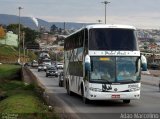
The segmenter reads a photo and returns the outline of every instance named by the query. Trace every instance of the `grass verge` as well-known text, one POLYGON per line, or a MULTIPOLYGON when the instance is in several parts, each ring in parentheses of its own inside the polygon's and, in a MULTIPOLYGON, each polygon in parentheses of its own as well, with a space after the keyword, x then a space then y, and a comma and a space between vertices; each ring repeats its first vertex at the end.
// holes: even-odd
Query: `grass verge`
POLYGON ((0 78, 2 82, 3 80, 7 79, 5 80, 10 79, 20 79, 20 74, 21 66, 19 65, 15 65, 5 64, 1 64, 0 67, 0 78))
POLYGON ((8 56, 12 56, 18 54, 18 52, 16 48, 12 46, 5 45, 1 45, 0 43, 0 54, 3 55, 8 56))
POLYGON ((0 101, 0 119, 2 116, 2 118, 6 116, 12 117, 15 116, 16 118, 25 119, 29 118, 30 119, 58 119, 57 115, 54 112, 54 110, 50 111, 49 112, 48 107, 44 102, 38 95, 36 89, 37 89, 34 85, 30 84, 26 84, 20 80, 20 75, 16 79, 14 78, 9 78, 13 75, 15 75, 20 74, 19 71, 20 71, 20 67, 15 65, 0 65, 0 76, 1 74, 0 81, 0 95, 6 95, 6 98, 0 101), (6 72, 8 72, 8 76, 7 74, 6 72))

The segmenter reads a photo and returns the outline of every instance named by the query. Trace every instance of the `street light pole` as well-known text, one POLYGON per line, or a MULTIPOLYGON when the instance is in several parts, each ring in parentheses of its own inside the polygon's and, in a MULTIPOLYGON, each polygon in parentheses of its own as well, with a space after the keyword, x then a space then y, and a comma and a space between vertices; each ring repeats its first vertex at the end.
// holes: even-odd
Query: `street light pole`
POLYGON ((18 7, 19 11, 19 27, 18 40, 18 49, 19 47, 18 56, 18 63, 20 63, 20 43, 21 35, 20 22, 20 11, 22 8, 23 7, 18 7))
POLYGON ((110 3, 111 2, 105 1, 101 3, 105 4, 105 25, 106 23, 106 5, 110 3))
POLYGON ((23 32, 23 65, 24 67, 25 59, 25 40, 24 42, 25 38, 25 32, 23 32))

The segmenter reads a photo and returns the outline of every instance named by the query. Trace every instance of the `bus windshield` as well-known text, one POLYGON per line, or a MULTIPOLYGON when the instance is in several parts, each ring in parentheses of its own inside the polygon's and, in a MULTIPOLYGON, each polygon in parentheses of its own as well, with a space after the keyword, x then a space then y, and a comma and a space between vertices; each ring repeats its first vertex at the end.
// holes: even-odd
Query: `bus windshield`
POLYGON ((89 37, 89 50, 116 50, 129 51, 138 50, 136 39, 135 30, 131 29, 122 29, 106 28, 99 28, 95 29, 91 29, 89 33, 90 34, 89 37))
POLYGON ((91 65, 90 80, 91 82, 108 83, 121 83, 136 82, 140 80, 140 61, 138 57, 91 57, 91 65))

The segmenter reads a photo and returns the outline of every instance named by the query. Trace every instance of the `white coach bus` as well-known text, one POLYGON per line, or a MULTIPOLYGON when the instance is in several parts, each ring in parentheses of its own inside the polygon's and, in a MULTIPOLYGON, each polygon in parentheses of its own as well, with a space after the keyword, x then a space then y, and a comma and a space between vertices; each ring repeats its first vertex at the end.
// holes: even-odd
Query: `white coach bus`
POLYGON ((141 70, 147 70, 147 63, 145 57, 141 55, 138 47, 136 34, 135 31, 135 27, 126 25, 104 25, 100 24, 98 25, 89 25, 81 29, 70 35, 65 39, 64 44, 64 84, 68 94, 72 96, 72 93, 77 93, 83 97, 83 102, 87 103, 91 100, 123 100, 124 103, 130 103, 130 100, 135 99, 140 99, 140 94, 141 82, 140 84, 141 76, 141 70))

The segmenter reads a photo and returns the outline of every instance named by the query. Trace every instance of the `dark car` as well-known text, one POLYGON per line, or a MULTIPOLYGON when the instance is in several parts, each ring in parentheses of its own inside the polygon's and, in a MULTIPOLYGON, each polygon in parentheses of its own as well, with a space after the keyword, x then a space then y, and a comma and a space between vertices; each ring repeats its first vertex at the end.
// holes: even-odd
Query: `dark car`
POLYGON ((153 63, 150 65, 151 69, 156 70, 158 70, 160 66, 157 64, 155 63, 153 63))
POLYGON ((31 66, 31 62, 28 62, 23 65, 25 66, 31 66))
POLYGON ((51 76, 59 77, 58 76, 58 72, 56 67, 48 67, 46 73, 46 77, 51 76))
POLYGON ((59 77, 59 86, 62 87, 63 86, 64 78, 64 72, 60 72, 59 77))

